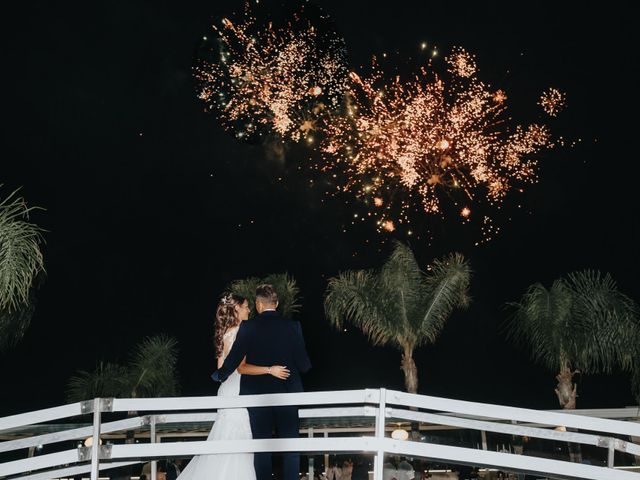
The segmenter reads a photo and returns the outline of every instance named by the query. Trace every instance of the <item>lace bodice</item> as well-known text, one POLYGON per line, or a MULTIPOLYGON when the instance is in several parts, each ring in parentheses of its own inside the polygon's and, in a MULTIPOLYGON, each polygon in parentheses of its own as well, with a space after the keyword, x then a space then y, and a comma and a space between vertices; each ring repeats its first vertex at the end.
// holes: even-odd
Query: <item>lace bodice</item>
POLYGON ((224 361, 228 355, 235 341, 236 337, 239 327, 234 327, 227 330, 223 336, 223 345, 222 360, 224 361))
MULTIPOLYGON (((240 386, 240 375, 236 369, 221 385, 218 391, 218 396, 235 396, 239 394, 240 386)), ((223 336, 223 347, 222 360, 224 361, 228 355, 235 341, 238 330, 238 326, 228 330, 223 336)))

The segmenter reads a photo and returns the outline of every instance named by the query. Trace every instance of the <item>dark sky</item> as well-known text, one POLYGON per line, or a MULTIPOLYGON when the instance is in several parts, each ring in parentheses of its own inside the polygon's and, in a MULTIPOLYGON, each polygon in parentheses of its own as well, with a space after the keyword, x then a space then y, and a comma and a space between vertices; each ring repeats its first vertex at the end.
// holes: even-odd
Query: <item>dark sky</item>
MULTIPOLYGON (((216 386, 208 379, 214 364, 210 334, 217 296, 232 279, 288 270, 298 280, 303 298, 301 318, 314 368, 306 378, 307 390, 374 387, 403 388, 398 353, 390 348, 371 348, 359 332, 335 333, 322 315, 322 296, 327 278, 344 269, 379 266, 389 251, 388 238, 369 228, 341 231, 352 213, 337 202, 322 203, 295 172, 296 152, 289 152, 285 167, 269 160, 261 147, 239 143, 205 112, 195 95, 191 71, 195 49, 214 18, 241 9, 241 1, 213 2, 18 2, 4 14, 4 87, 2 145, 2 196, 18 186, 31 204, 47 208, 31 218, 47 229, 45 252, 47 275, 33 322, 21 344, 0 357, 0 416, 64 403, 64 383, 78 369, 92 369, 99 360, 124 360, 129 350, 145 336, 165 332, 179 339, 179 367, 184 395, 214 394, 216 386)), ((372 53, 400 51, 399 59, 425 39, 444 50, 458 44, 477 54, 482 77, 508 91, 515 119, 527 122, 527 109, 549 85, 567 92, 569 107, 552 126, 559 134, 584 140, 577 148, 556 150, 541 157, 540 182, 527 190, 524 207, 492 242, 479 247, 443 228, 431 245, 414 239, 410 243, 422 265, 450 250, 459 250, 469 258, 474 271, 471 309, 453 315, 436 345, 420 349, 416 355, 422 393, 471 400, 548 409, 557 407, 553 374, 531 363, 526 353, 507 344, 501 331, 505 302, 517 299, 532 282, 550 282, 564 273, 589 267, 612 273, 622 291, 640 301, 638 277, 640 235, 635 178, 638 98, 635 91, 637 56, 630 38, 635 25, 623 2, 589 3, 566 7, 558 2, 430 2, 396 1, 375 8, 370 2, 318 1, 345 38, 353 65, 367 64, 372 53)), ((578 407, 622 407, 633 403, 626 375, 581 377, 578 407)))

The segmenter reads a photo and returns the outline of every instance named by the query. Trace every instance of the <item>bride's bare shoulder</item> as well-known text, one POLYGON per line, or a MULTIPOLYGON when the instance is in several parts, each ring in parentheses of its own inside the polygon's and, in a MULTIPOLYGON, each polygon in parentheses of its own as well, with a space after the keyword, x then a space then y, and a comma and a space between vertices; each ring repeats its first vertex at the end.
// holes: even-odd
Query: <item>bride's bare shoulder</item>
POLYGON ((236 327, 232 327, 230 328, 224 333, 223 338, 224 340, 231 338, 235 336, 237 332, 239 327, 237 325, 236 327))

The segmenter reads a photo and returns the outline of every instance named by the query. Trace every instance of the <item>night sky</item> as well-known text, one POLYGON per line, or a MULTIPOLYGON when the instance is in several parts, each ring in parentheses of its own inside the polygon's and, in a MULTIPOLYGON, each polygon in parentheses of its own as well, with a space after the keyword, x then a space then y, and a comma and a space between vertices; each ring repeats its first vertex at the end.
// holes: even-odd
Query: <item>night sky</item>
MULTIPOLYGON (((24 340, 0 358, 0 416, 64 403, 65 382, 78 369, 92 370, 99 360, 122 360, 144 336, 165 332, 179 340, 179 366, 183 395, 212 395, 218 387, 208 378, 214 367, 212 325, 217 296, 232 279, 287 271, 298 280, 302 297, 301 319, 314 369, 304 378, 308 391, 373 387, 404 388, 398 351, 370 346, 358 331, 336 332, 323 317, 322 298, 327 278, 341 270, 379 266, 389 253, 392 234, 379 234, 372 225, 343 229, 353 220, 349 206, 309 188, 296 168, 300 159, 295 150, 287 152, 285 163, 274 161, 261 146, 239 143, 197 100, 191 70, 201 37, 210 33, 211 21, 242 9, 242 2, 14 2, 4 21, 4 82, 1 197, 18 187, 30 204, 45 207, 31 218, 47 230, 44 251, 48 276, 37 294, 38 308, 24 340)), ((587 2, 572 7, 555 2, 391 2, 380 8, 368 2, 318 1, 345 39, 353 65, 369 64, 370 55, 388 51, 401 61, 412 55, 424 40, 444 51, 458 44, 477 55, 481 78, 506 90, 513 119, 527 122, 540 93, 552 85, 567 93, 568 107, 550 126, 568 139, 583 139, 577 147, 552 150, 540 156, 540 180, 517 199, 523 206, 495 219, 503 229, 493 241, 477 247, 455 227, 439 221, 432 241, 408 239, 422 265, 449 251, 462 251, 473 267, 471 308, 452 316, 437 343, 416 351, 421 393, 470 400, 545 409, 558 408, 553 373, 531 363, 527 353, 508 344, 504 337, 505 302, 515 300, 536 280, 546 284, 566 273, 587 267, 611 273, 622 291, 639 302, 640 233, 635 168, 637 157, 637 57, 631 37, 635 24, 622 2, 587 2)), ((578 408, 621 407, 634 404, 627 375, 579 377, 578 408)), ((276 11, 281 2, 266 3, 276 11)))

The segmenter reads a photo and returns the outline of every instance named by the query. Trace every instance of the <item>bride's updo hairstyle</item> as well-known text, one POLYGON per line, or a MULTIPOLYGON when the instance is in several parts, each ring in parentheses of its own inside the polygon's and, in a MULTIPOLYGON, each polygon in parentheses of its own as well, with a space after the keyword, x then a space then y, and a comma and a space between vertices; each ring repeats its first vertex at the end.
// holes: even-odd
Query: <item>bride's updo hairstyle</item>
POLYGON ((223 354, 223 338, 228 329, 237 326, 240 321, 237 316, 236 307, 242 305, 247 299, 234 293, 225 293, 221 298, 217 306, 215 328, 215 346, 216 356, 219 357, 223 354))

